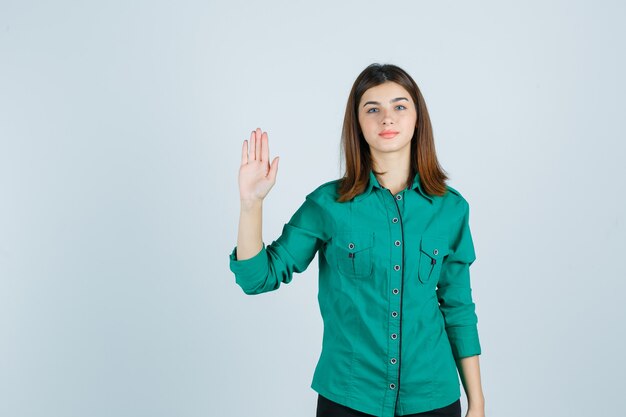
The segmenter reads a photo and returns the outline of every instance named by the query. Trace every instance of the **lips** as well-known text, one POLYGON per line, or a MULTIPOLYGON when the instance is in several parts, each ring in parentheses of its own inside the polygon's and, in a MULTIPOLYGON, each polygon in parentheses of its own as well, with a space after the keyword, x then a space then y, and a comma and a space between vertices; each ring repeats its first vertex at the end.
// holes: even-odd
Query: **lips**
POLYGON ((395 131, 387 130, 384 131, 379 133, 379 136, 388 139, 395 137, 399 132, 395 131))

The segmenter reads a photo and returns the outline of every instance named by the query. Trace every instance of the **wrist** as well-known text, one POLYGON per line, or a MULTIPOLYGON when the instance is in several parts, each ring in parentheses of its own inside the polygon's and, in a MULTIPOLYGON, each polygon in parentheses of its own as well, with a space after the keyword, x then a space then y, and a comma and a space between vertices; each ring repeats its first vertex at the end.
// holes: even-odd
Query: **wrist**
POLYGON ((261 199, 240 199, 240 206, 242 210, 254 210, 258 209, 262 207, 263 200, 261 199))
POLYGON ((479 396, 468 398, 468 409, 477 410, 484 410, 484 406, 485 400, 484 402, 484 398, 481 394, 481 396, 479 396))

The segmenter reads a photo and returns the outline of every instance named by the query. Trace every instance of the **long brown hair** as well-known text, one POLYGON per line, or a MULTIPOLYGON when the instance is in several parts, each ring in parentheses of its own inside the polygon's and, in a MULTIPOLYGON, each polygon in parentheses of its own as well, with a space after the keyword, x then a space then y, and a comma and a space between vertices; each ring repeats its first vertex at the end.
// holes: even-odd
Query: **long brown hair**
MULTIPOLYGON (((387 81, 395 82, 407 90, 416 106, 417 117, 415 130, 411 142, 410 150, 411 154, 409 174, 406 184, 411 184, 417 171, 423 189, 427 194, 442 196, 446 191, 446 181, 448 177, 438 161, 436 155, 432 128, 425 101, 417 85, 410 75, 400 68, 391 64, 380 64, 374 63, 365 68, 356 79, 349 94, 344 119, 341 140, 341 150, 345 156, 346 170, 340 181, 338 191, 339 197, 338 202, 348 201, 365 190, 369 180, 369 171, 373 169, 370 150, 361 130, 358 118, 358 105, 365 91, 387 81)), ((378 175, 385 173, 373 171, 378 175)))

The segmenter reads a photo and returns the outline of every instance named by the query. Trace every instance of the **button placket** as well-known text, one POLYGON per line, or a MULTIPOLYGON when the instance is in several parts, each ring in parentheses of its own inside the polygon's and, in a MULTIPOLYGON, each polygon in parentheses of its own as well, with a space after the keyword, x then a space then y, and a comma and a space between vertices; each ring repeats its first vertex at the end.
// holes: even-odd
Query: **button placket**
POLYGON ((400 288, 402 289, 404 253, 404 238, 400 207, 399 203, 403 198, 402 194, 394 195, 389 191, 390 195, 395 199, 388 201, 390 211, 397 215, 390 217, 391 223, 391 237, 392 247, 400 250, 392 250, 391 263, 392 272, 390 281, 393 295, 400 295, 398 298, 394 297, 390 300, 389 337, 394 342, 390 344, 387 359, 390 367, 389 374, 388 387, 393 390, 399 387, 400 379, 400 369, 399 369, 401 349, 401 318, 400 314, 402 305, 402 295, 400 288))

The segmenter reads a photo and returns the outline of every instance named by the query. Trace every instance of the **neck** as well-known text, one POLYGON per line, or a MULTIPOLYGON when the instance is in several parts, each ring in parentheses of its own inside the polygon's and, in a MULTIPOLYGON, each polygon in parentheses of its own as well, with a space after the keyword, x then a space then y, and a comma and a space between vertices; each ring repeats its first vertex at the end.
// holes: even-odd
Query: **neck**
POLYGON ((373 166, 376 171, 383 171, 387 173, 381 175, 377 175, 377 179, 382 186, 391 190, 393 194, 400 192, 408 186, 407 179, 410 169, 408 154, 404 155, 392 154, 390 153, 373 158, 373 166))

